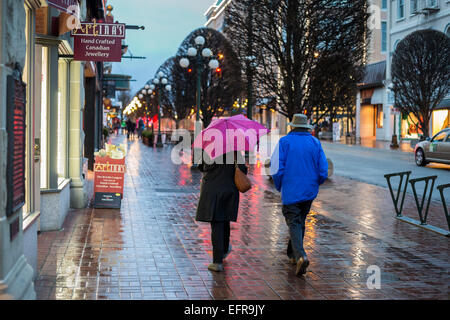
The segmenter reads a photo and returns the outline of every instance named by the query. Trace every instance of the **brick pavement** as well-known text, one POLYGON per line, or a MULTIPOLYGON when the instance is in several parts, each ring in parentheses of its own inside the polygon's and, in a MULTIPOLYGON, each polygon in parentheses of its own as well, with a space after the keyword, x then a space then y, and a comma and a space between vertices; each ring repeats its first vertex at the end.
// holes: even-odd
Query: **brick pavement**
MULTIPOLYGON (((41 233, 38 237, 38 276, 35 283, 38 299, 449 299, 449 239, 434 233, 394 219, 394 212, 387 189, 335 176, 323 186, 307 222, 305 245, 311 264, 305 277, 295 277, 293 266, 289 264, 285 252, 288 237, 287 228, 281 213, 280 197, 266 177, 256 174, 262 169, 257 166, 251 168, 255 185, 248 193, 242 195, 238 223, 232 223, 231 240, 233 251, 225 262, 225 273, 213 273, 206 269, 212 258, 209 224, 194 221, 201 174, 184 165, 176 166, 170 162, 169 147, 163 149, 149 148, 136 140, 129 142, 124 197, 121 210, 95 209, 73 210, 68 216, 61 231, 41 233), (381 289, 371 290, 366 286, 367 268, 372 264, 381 268, 381 289)), ((433 202, 430 215, 437 222, 443 213, 439 203, 433 202)), ((414 203, 406 199, 405 212, 412 211, 414 203)))

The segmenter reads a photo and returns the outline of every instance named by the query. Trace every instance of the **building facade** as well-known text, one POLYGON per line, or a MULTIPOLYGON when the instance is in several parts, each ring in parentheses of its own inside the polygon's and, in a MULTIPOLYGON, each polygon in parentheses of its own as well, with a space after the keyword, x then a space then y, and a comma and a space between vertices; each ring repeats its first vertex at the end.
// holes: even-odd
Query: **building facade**
MULTIPOLYGON (((388 52, 386 74, 386 83, 388 87, 391 82, 391 67, 392 57, 395 51, 397 44, 408 35, 415 31, 425 29, 432 29, 442 32, 450 37, 450 0, 394 0, 389 2, 388 15, 388 27, 389 31, 388 44, 388 52)), ((433 113, 430 122, 430 134, 434 135, 442 129, 449 125, 450 96, 447 96, 433 113)), ((403 139, 417 139, 421 134, 417 129, 413 120, 409 115, 401 115, 398 111, 395 115, 395 133, 403 139)), ((393 109, 394 98, 392 93, 388 92, 387 97, 388 105, 386 110, 391 114, 393 109)), ((393 133, 394 126, 391 125, 387 137, 393 133)), ((394 122, 394 114, 389 121, 394 122)))
MULTIPOLYGON (((1 0, 0 8, 0 151, 5 157, 1 156, 0 175, 0 295, 6 294, 16 299, 35 299, 33 281, 37 273, 37 235, 39 231, 60 230, 70 208, 86 208, 93 189, 87 181, 87 165, 84 152, 85 126, 92 119, 85 119, 85 108, 96 108, 86 101, 85 79, 96 76, 98 69, 93 63, 73 60, 74 46, 70 34, 71 14, 54 6, 55 1, 39 0, 1 0)), ((101 0, 73 1, 69 2, 78 7, 81 21, 89 20, 93 13, 97 14, 104 5, 101 0)))
POLYGON ((365 74, 362 83, 358 84, 358 91, 356 99, 356 129, 355 131, 357 143, 363 140, 387 140, 386 135, 389 125, 387 118, 386 108, 387 108, 385 80, 386 72, 386 61, 388 30, 387 26, 388 12, 388 0, 371 0, 369 3, 369 12, 372 14, 369 20, 370 36, 368 40, 366 56, 365 60, 366 66, 365 74))

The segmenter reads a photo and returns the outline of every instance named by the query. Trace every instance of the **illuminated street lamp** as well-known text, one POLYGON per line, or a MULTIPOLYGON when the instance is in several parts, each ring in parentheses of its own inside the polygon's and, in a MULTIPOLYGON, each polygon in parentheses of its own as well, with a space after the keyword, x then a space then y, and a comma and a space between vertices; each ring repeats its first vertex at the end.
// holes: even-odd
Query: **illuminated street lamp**
MULTIPOLYGON (((179 63, 182 68, 188 68, 190 64, 189 58, 194 59, 195 63, 195 67, 197 68, 196 103, 197 112, 196 113, 196 122, 194 134, 194 140, 202 129, 202 125, 200 121, 201 97, 201 75, 206 65, 211 69, 217 69, 219 66, 219 61, 213 57, 213 53, 211 49, 207 48, 202 48, 205 43, 205 38, 202 36, 198 36, 194 39, 195 47, 188 48, 187 53, 187 57, 184 57, 179 60, 179 63)), ((193 167, 197 167, 197 161, 194 160, 193 167)))
POLYGON ((158 71, 157 77, 152 80, 153 84, 148 87, 152 90, 157 90, 158 102, 158 134, 156 147, 163 147, 161 132, 161 94, 163 90, 170 92, 172 88, 168 83, 168 81, 165 75, 161 70, 159 73, 158 71))

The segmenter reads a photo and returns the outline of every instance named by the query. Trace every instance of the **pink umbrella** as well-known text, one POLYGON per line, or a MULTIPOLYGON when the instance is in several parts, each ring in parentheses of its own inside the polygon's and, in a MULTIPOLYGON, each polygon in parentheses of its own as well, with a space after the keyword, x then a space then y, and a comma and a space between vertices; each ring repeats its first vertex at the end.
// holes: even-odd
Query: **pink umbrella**
POLYGON ((232 151, 250 151, 254 149, 261 136, 266 134, 270 131, 267 128, 255 121, 250 120, 241 114, 232 117, 213 120, 208 127, 199 134, 194 141, 193 147, 203 149, 212 160, 216 157, 232 151))

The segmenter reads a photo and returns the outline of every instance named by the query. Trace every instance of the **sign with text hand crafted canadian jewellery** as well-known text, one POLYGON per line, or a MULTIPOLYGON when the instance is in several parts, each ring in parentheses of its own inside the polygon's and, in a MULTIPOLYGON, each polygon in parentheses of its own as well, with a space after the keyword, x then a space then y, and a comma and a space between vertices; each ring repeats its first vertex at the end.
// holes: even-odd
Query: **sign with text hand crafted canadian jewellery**
POLYGON ((80 28, 72 30, 71 35, 74 39, 74 60, 81 61, 117 62, 121 62, 122 50, 122 40, 125 39, 125 24, 119 23, 100 23, 95 20, 92 22, 82 22, 80 28))

